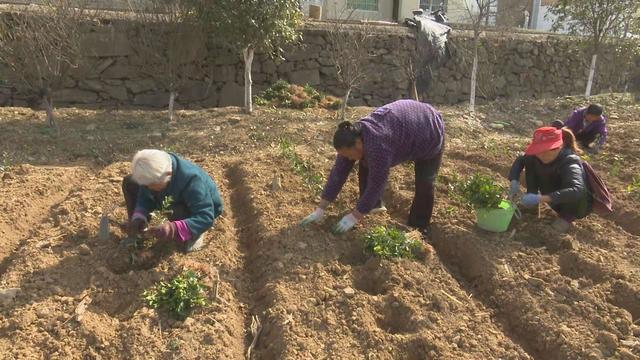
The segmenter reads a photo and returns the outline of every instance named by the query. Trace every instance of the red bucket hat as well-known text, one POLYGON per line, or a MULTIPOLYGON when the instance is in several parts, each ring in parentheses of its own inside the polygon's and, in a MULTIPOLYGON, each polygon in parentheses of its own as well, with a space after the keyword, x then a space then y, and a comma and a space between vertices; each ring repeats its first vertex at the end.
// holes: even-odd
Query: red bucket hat
POLYGON ((532 141, 527 148, 525 152, 526 155, 535 155, 545 151, 556 149, 562 147, 563 143, 562 130, 551 127, 543 127, 539 128, 534 132, 532 141))

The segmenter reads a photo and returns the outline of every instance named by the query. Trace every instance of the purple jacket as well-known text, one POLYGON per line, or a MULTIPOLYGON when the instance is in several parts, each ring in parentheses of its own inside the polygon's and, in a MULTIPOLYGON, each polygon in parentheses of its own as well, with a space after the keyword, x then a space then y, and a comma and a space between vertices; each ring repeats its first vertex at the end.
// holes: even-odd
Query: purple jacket
POLYGON ((601 115, 599 120, 589 123, 585 125, 586 121, 584 119, 587 108, 583 107, 575 110, 564 122, 564 126, 572 130, 573 133, 577 135, 582 132, 586 133, 590 133, 594 132, 601 135, 598 141, 598 145, 603 145, 605 144, 608 133, 606 126, 607 118, 603 115, 601 115))
MULTIPOLYGON (((369 213, 383 194, 390 168, 400 163, 411 160, 427 160, 435 157, 443 150, 444 136, 444 125, 441 114, 430 105, 412 100, 399 100, 379 108, 365 118, 361 119, 364 154, 363 160, 367 162, 369 170, 366 189, 359 200, 356 209, 363 214, 369 213)), ((338 155, 323 192, 322 198, 328 201, 334 201, 346 181, 355 162, 338 155)))

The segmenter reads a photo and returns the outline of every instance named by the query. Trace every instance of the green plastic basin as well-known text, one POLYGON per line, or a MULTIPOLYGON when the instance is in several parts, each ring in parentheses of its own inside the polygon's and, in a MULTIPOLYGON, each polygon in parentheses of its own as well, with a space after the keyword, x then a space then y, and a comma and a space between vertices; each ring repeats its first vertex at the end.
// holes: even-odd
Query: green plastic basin
POLYGON ((490 209, 484 208, 476 209, 477 223, 480 228, 492 232, 504 232, 507 230, 515 212, 515 206, 509 201, 503 200, 499 206, 499 209, 490 209))

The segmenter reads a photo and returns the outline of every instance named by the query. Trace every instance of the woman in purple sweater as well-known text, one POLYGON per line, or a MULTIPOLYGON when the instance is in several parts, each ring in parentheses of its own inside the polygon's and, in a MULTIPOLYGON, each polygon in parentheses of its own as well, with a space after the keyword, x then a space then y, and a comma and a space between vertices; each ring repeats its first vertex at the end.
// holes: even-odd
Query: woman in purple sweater
POLYGON ((602 105, 596 104, 590 104, 589 106, 577 109, 563 122, 558 119, 551 124, 558 129, 565 127, 572 131, 577 141, 584 150, 592 154, 598 154, 605 143, 608 135, 607 124, 607 119, 604 115, 602 105))
POLYGON ((355 123, 345 122, 340 123, 333 139, 333 144, 338 154, 317 208, 301 222, 303 226, 321 222, 326 208, 339 194, 357 160, 359 168, 359 180, 360 198, 355 209, 344 217, 334 227, 334 233, 343 233, 349 230, 373 210, 383 209, 381 200, 391 167, 407 161, 415 161, 415 193, 407 225, 420 229, 425 235, 428 231, 434 204, 434 183, 441 163, 444 146, 444 124, 441 114, 430 105, 412 100, 399 100, 376 109, 373 113, 355 123))

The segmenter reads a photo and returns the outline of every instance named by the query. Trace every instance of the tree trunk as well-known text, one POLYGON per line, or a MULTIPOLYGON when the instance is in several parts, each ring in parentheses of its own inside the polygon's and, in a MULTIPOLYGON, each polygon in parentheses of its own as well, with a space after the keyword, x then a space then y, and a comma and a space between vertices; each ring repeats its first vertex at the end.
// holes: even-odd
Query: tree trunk
POLYGON ((418 94, 417 89, 416 79, 412 79, 411 82, 411 95, 416 101, 420 101, 419 98, 418 94))
POLYGON ((589 76, 586 90, 585 95, 588 99, 591 95, 592 86, 594 78, 597 59, 597 54, 592 55, 592 60, 589 72, 589 76))
POLYGON ((246 113, 251 114, 253 109, 252 106, 252 84, 251 73, 252 65, 254 54, 254 49, 252 46, 248 46, 243 52, 245 65, 244 69, 245 91, 244 105, 246 113))
POLYGON ((168 112, 169 118, 169 122, 173 122, 174 114, 174 108, 175 100, 177 96, 177 92, 174 90, 173 89, 170 93, 169 104, 168 112))
POLYGON ((349 98, 352 89, 353 88, 349 87, 346 92, 344 96, 342 105, 341 110, 341 118, 344 122, 346 115, 346 110, 349 98))
POLYGON ((472 71, 471 75, 470 96, 469 111, 474 113, 475 109, 476 86, 477 81, 478 61, 478 51, 477 40, 473 42, 475 43, 474 50, 474 57, 472 71))
POLYGON ((44 102, 47 120, 49 127, 57 131, 59 130, 55 121, 53 109, 53 101, 47 90, 47 94, 43 97, 43 102, 44 102))

